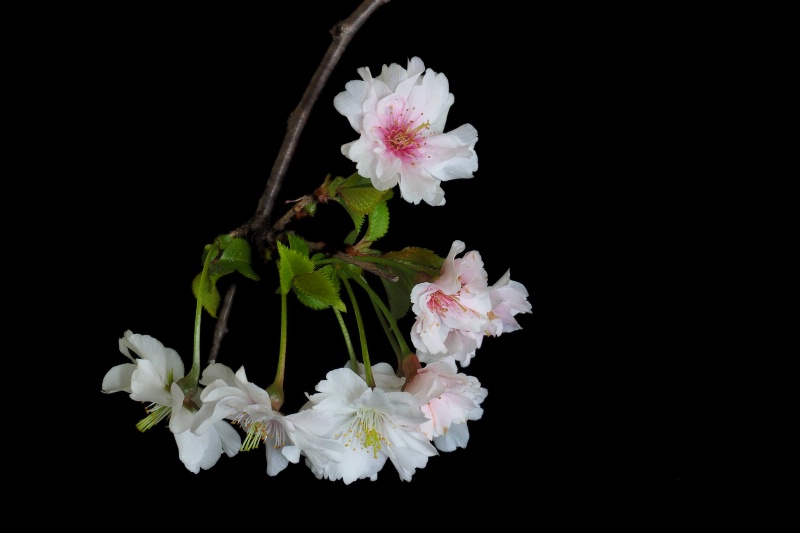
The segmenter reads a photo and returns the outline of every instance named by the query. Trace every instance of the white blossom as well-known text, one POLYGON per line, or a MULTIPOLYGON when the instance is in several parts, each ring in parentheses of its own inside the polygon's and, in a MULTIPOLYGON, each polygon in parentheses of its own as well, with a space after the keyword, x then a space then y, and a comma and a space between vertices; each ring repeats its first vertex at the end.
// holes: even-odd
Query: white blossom
MULTIPOLYGON (((145 431, 167 418, 179 450, 179 458, 190 472, 199 473, 200 469, 208 469, 215 465, 222 453, 232 457, 238 452, 241 441, 237 431, 224 421, 210 425, 202 434, 194 434, 190 430, 195 412, 186 406, 186 398, 177 381, 184 377, 184 365, 176 351, 166 347, 152 336, 135 334, 128 330, 119 341, 119 350, 132 362, 118 365, 109 370, 104 377, 102 387, 103 393, 127 392, 133 400, 147 403, 148 415, 136 425, 141 431, 145 431)), ((199 398, 192 398, 190 403, 199 403, 199 398)))
POLYGON ((230 420, 239 425, 247 435, 242 446, 243 450, 250 450, 258 447, 263 441, 266 454, 267 474, 273 477, 286 468, 289 462, 298 463, 301 455, 313 456, 319 461, 338 460, 344 450, 341 444, 317 436, 330 430, 333 418, 330 413, 318 412, 305 412, 286 415, 272 408, 271 398, 266 390, 250 382, 243 366, 235 373, 226 365, 215 363, 205 368, 201 381, 206 387, 201 394, 203 404, 194 421, 192 431, 202 433, 211 425, 223 419, 230 420))
POLYGON ((368 478, 374 481, 388 459, 398 472, 401 480, 410 481, 415 470, 426 466, 428 458, 439 453, 419 428, 427 419, 419 406, 418 400, 410 393, 393 390, 386 391, 378 386, 370 388, 362 377, 347 367, 328 372, 325 379, 316 385, 317 394, 308 395, 309 401, 303 409, 331 413, 335 419, 329 438, 343 444, 347 450, 340 461, 320 461, 307 456, 306 464, 319 479, 343 480, 346 485, 356 480, 368 478))
POLYGON ((350 81, 345 86, 346 90, 334 98, 334 108, 348 119, 350 124, 361 137, 342 146, 342 153, 356 164, 358 174, 371 180, 377 190, 387 190, 399 184, 401 198, 416 205, 422 201, 434 206, 445 205, 445 200, 441 182, 472 177, 479 165, 474 147, 478 138, 477 131, 471 124, 465 124, 449 132, 444 131, 446 119, 455 97, 449 91, 449 83, 445 75, 425 68, 421 58, 413 57, 405 69, 397 64, 383 65, 380 75, 373 78, 368 67, 357 69, 362 79, 350 81))

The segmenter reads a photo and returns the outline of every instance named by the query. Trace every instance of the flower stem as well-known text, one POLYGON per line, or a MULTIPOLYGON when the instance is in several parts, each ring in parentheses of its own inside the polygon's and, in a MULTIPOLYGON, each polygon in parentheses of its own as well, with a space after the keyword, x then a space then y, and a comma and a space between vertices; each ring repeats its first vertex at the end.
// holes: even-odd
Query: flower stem
POLYGON ((366 291, 373 303, 375 305, 380 309, 394 334, 404 357, 411 353, 412 353, 398 327, 396 320, 384 303, 380 298, 364 280, 360 278, 354 278, 357 283, 366 291))
POLYGON ((279 356, 275 379, 271 385, 266 389, 271 399, 271 405, 274 410, 279 411, 283 404, 285 396, 283 387, 285 374, 286 353, 288 324, 287 315, 287 294, 281 291, 281 324, 280 333, 279 356))
POLYGON ((376 387, 371 367, 365 333, 360 310, 351 286, 346 276, 340 275, 340 278, 348 293, 352 304, 358 327, 360 343, 361 343, 362 355, 365 371, 366 383, 372 388, 376 387))
POLYGON ((398 369, 402 363, 402 358, 403 354, 394 334, 383 313, 380 309, 375 301, 371 299, 375 312, 386 336, 397 358, 398 369))
POLYGON ((216 242, 210 246, 206 255, 200 280, 200 290, 197 291, 197 299, 194 326, 193 352, 192 367, 188 374, 178 381, 178 383, 187 399, 191 399, 197 391, 197 386, 200 373, 200 337, 202 318, 203 302, 202 297, 208 278, 208 272, 209 266, 213 258, 219 253, 219 245, 216 242))
POLYGON ((344 322, 341 312, 334 308, 333 309, 336 317, 341 329, 349 355, 350 359, 351 366, 353 371, 357 373, 358 371, 358 363, 349 333, 349 332, 344 322))

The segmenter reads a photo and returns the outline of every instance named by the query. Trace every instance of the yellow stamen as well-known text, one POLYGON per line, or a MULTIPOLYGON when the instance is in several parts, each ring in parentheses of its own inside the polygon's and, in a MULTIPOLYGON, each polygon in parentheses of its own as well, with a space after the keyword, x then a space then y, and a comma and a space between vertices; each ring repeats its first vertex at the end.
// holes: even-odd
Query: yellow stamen
POLYGON ((143 432, 149 429, 171 414, 172 407, 154 404, 150 404, 146 409, 148 415, 137 423, 136 426, 139 431, 143 432))

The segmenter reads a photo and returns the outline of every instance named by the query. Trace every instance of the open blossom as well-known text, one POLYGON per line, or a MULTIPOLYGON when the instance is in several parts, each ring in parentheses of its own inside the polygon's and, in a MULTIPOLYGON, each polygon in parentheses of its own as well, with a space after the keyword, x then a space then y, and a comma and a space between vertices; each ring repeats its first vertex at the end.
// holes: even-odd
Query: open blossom
POLYGON ((429 457, 437 455, 437 450, 419 428, 428 420, 421 410, 417 399, 410 393, 392 390, 386 391, 379 387, 370 388, 362 377, 347 367, 328 372, 325 379, 316 386, 317 393, 309 396, 309 401, 301 412, 308 410, 331 413, 335 419, 330 438, 343 444, 347 450, 340 461, 319 461, 308 456, 306 462, 318 479, 343 480, 346 485, 358 479, 368 478, 374 481, 388 459, 392 462, 403 481, 410 481, 415 470, 425 466, 429 457))
POLYGON ((192 430, 201 434, 219 420, 226 419, 238 424, 247 433, 243 449, 248 450, 258 447, 262 441, 265 445, 268 476, 275 476, 286 468, 289 462, 298 463, 301 455, 310 456, 319 461, 338 461, 345 449, 340 443, 319 437, 319 433, 328 433, 334 420, 330 413, 310 411, 285 415, 273 409, 268 391, 248 381, 243 365, 235 374, 227 365, 216 363, 205 368, 201 382, 206 386, 201 395, 203 404, 194 421, 192 430))
MULTIPOLYGON (((176 382, 184 377, 184 365, 176 351, 166 347, 152 336, 135 334, 128 330, 119 341, 119 349, 131 362, 115 366, 104 376, 102 387, 103 393, 127 392, 133 400, 147 403, 148 416, 136 425, 141 431, 145 431, 165 418, 169 418, 169 425, 179 449, 179 458, 192 473, 199 473, 200 469, 208 469, 214 466, 223 452, 232 457, 238 452, 241 442, 239 435, 229 423, 224 421, 210 425, 201 435, 190 432, 195 413, 184 405, 185 395, 176 382)), ((200 400, 193 398, 195 404, 200 400)))
POLYGON ((377 190, 387 190, 398 184, 402 198, 415 205, 423 201, 435 207, 446 204, 440 182, 456 179, 471 178, 478 167, 477 155, 474 148, 478 138, 476 129, 467 123, 449 132, 444 132, 446 118, 455 98, 449 91, 449 83, 445 75, 425 68, 421 59, 414 57, 408 61, 406 69, 397 64, 383 65, 380 75, 373 78, 367 66, 357 70, 362 79, 346 83, 346 91, 338 94, 334 99, 335 109, 348 118, 350 124, 359 135, 359 139, 342 146, 342 153, 356 164, 358 174, 371 180, 377 190))
POLYGON ((431 363, 420 369, 404 390, 417 397, 421 404, 421 409, 428 419, 420 428, 440 451, 453 451, 458 447, 465 448, 469 435, 466 426, 467 421, 480 419, 484 411, 480 406, 487 395, 487 389, 481 387, 477 378, 458 372, 455 361, 451 356, 444 359, 431 363))
POLYGON ((420 361, 428 363, 448 357, 452 357, 463 366, 467 366, 486 336, 497 336, 520 328, 514 316, 521 312, 531 312, 527 291, 523 285, 510 279, 509 271, 494 285, 488 286, 488 278, 481 255, 476 251, 470 251, 462 257, 455 257, 465 251, 465 244, 459 240, 455 240, 443 264, 440 275, 432 281, 418 284, 412 288, 410 296, 416 319, 411 332, 411 338, 420 361))
POLYGON ((487 316, 493 307, 487 285, 487 276, 479 253, 473 250, 461 258, 455 257, 465 250, 465 244, 458 240, 453 242, 451 249, 442 266, 440 276, 431 282, 420 283, 413 287, 410 296, 416 319, 411 332, 411 338, 421 362, 428 363, 451 355, 465 367, 481 345, 488 322, 487 316))

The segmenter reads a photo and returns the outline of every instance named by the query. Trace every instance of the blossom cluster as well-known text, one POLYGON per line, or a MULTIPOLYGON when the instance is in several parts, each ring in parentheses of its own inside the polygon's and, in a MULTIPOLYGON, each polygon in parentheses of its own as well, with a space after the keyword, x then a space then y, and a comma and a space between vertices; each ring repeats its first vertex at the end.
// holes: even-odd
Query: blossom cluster
POLYGON ((510 280, 508 271, 495 285, 488 286, 478 251, 459 259, 455 255, 464 249, 464 243, 456 240, 437 280, 419 284, 413 289, 416 318, 413 337, 419 353, 425 354, 426 364, 417 366, 409 377, 399 376, 392 366, 384 362, 372 366, 376 387, 367 386, 363 364, 330 370, 299 412, 286 415, 273 408, 269 392, 249 380, 243 366, 236 371, 221 363, 210 364, 203 372, 199 397, 187 399, 176 382, 184 377, 184 365, 175 350, 163 346, 156 338, 127 331, 119 341, 120 350, 131 362, 112 367, 103 380, 103 393, 127 391, 132 399, 148 403, 149 416, 139 423, 144 429, 167 417, 183 462, 192 473, 213 466, 224 452, 231 458, 240 450, 250 450, 264 443, 268 475, 273 476, 304 457, 305 463, 319 479, 342 480, 347 484, 362 478, 376 479, 388 458, 403 480, 410 481, 415 470, 426 466, 429 456, 466 447, 469 437, 467 422, 480 419, 484 410, 480 407, 488 392, 475 377, 459 372, 457 362, 465 362, 474 356, 483 336, 496 336, 519 328, 515 314, 532 312, 525 286, 510 280), (230 423, 245 432, 244 442, 230 423))
MULTIPOLYGON (((522 329, 515 316, 532 311, 526 287, 510 278, 510 270, 490 285, 481 254, 455 239, 436 275, 423 276, 406 294, 414 319, 409 336, 415 350, 399 350, 397 368, 388 363, 351 360, 341 367, 330 370, 297 412, 284 414, 274 385, 264 388, 250 380, 243 365, 236 370, 218 362, 208 364, 193 380, 176 351, 150 336, 126 331, 119 341, 119 350, 130 361, 113 367, 102 380, 103 393, 127 392, 133 400, 145 403, 147 415, 137 426, 142 432, 167 419, 178 446, 180 460, 193 474, 213 467, 224 453, 227 457, 265 445, 267 475, 274 476, 301 460, 317 478, 351 483, 361 479, 375 480, 387 461, 392 464, 402 480, 410 481, 415 471, 426 466, 430 457, 468 446, 468 423, 482 418, 482 404, 488 393, 476 377, 463 373, 486 339, 522 329)), ((359 69, 362 80, 349 82, 333 103, 361 137, 342 147, 342 153, 356 163, 358 175, 369 180, 379 192, 399 186, 402 198, 411 203, 444 204, 443 180, 471 177, 477 168, 476 130, 468 124, 446 134, 443 129, 452 98, 446 77, 429 69, 415 56, 405 69, 394 63, 373 78, 367 68, 359 69)), ((282 248, 280 270, 282 294, 288 294, 293 280, 312 275, 312 265, 301 258, 302 241, 290 239, 298 248, 282 248)), ((323 291, 313 300, 318 309, 337 306, 338 301, 323 291)), ((344 281, 361 277, 343 268, 339 273, 344 281)), ((202 301, 202 280, 195 295, 202 301)), ((370 258, 366 246, 361 260, 370 258)))

